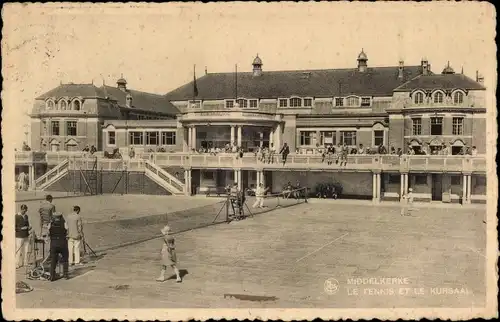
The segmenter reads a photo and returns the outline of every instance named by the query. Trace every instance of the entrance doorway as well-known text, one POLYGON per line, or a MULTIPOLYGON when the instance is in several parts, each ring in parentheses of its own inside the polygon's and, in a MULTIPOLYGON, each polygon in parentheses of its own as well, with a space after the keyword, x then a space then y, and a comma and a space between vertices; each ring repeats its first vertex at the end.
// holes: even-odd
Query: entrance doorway
POLYGON ((442 201, 442 175, 438 174, 432 174, 432 200, 442 201))

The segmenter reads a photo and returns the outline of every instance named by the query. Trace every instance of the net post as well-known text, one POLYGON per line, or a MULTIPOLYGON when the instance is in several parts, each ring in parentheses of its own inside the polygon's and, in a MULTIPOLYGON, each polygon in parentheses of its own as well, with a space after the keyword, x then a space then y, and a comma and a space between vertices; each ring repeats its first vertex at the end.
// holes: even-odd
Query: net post
POLYGON ((305 203, 308 203, 308 187, 305 187, 305 203))
POLYGON ((229 207, 230 197, 229 193, 226 197, 226 222, 229 222, 229 207))

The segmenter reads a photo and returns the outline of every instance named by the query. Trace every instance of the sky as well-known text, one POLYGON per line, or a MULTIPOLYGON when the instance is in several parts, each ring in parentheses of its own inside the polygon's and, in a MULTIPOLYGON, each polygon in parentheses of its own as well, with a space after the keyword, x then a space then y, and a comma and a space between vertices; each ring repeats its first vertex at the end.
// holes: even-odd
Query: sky
POLYGON ((116 80, 123 74, 130 88, 156 93, 166 93, 192 80, 194 64, 198 78, 203 75, 206 67, 209 72, 231 72, 238 64, 238 71, 251 71, 251 64, 257 52, 263 61, 263 70, 283 70, 337 68, 352 68, 356 66, 356 58, 362 48, 367 53, 369 66, 397 65, 399 60, 404 60, 405 65, 418 65, 424 56, 428 58, 434 72, 441 72, 448 60, 457 73, 463 68, 466 75, 474 79, 477 69, 483 75, 491 97, 490 104, 495 107, 494 96, 496 83, 495 10, 491 4, 474 2, 460 3, 297 3, 293 2, 273 3, 234 3, 187 4, 6 4, 2 12, 4 21, 2 46, 4 89, 2 94, 3 106, 3 124, 16 124, 3 132, 12 144, 19 146, 25 138, 23 125, 29 122, 28 114, 32 107, 35 97, 63 83, 87 83, 116 85, 116 80))

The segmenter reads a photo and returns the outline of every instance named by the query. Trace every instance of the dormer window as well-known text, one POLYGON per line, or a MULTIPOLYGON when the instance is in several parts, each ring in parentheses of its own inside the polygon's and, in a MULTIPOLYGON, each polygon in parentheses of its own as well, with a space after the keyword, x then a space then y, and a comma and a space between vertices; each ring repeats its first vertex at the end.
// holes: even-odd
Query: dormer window
POLYGON ((54 102, 51 100, 47 102, 47 109, 52 110, 50 109, 54 109, 54 102))
POLYGON ((60 109, 62 110, 66 110, 67 108, 67 102, 65 100, 61 100, 60 103, 60 109))
POLYGON ((423 104, 424 98, 424 96, 422 92, 417 92, 414 96, 414 103, 417 104, 423 104))
POLYGON ((189 106, 190 108, 194 108, 198 109, 201 108, 201 101, 197 100, 193 100, 195 101, 191 101, 189 102, 189 106))
POLYGON ((290 107, 301 107, 302 105, 302 99, 300 98, 291 98, 290 101, 290 107))
POLYGON ((347 98, 347 106, 352 107, 360 106, 360 104, 359 97, 352 96, 347 98))
POLYGON ((361 102, 361 106, 363 107, 367 107, 371 106, 371 98, 369 97, 362 97, 361 102))
POLYGON ((456 91, 458 92, 455 92, 453 96, 453 100, 454 104, 462 104, 464 99, 464 94, 460 91, 456 91))
POLYGON ((304 101, 304 107, 312 107, 312 102, 313 102, 312 98, 304 98, 303 103, 304 101))
POLYGON ((81 104, 79 100, 75 100, 73 103, 73 109, 77 111, 79 111, 81 108, 81 104))
POLYGON ((246 108, 248 107, 248 103, 246 99, 238 99, 237 102, 238 103, 240 108, 246 108))
POLYGON ((234 106, 234 100, 226 100, 225 103, 225 108, 233 108, 234 106))
POLYGON ((279 99, 279 107, 284 108, 288 107, 288 99, 279 99))
POLYGON ((344 105, 344 99, 340 97, 336 97, 335 100, 335 106, 338 107, 343 107, 344 105))
POLYGON ((434 95, 434 103, 443 103, 444 97, 443 93, 441 92, 436 92, 434 95))
POLYGON ((253 99, 249 100, 249 107, 252 108, 257 108, 258 106, 258 100, 256 99, 253 99))

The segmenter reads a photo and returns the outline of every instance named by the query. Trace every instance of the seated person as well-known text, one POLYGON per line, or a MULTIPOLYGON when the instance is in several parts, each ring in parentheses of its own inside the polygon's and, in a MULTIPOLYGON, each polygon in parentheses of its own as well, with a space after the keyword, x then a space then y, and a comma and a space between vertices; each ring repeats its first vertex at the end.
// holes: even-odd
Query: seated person
POLYGON ((285 188, 282 193, 283 194, 283 198, 290 198, 292 194, 293 188, 291 184, 291 182, 288 182, 286 186, 285 187, 285 188))
POLYGON ((299 181, 297 181, 295 186, 294 188, 294 192, 293 194, 296 199, 299 199, 301 194, 301 186, 299 181))

